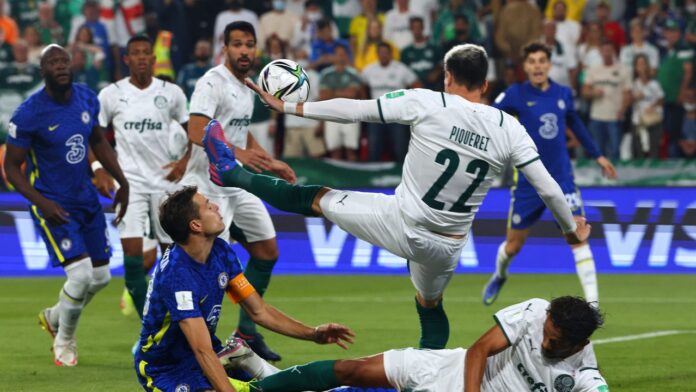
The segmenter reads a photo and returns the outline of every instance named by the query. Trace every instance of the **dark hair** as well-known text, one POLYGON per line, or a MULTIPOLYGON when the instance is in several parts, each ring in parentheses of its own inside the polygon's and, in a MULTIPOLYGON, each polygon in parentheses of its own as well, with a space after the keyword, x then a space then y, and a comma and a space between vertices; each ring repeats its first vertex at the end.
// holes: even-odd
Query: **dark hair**
POLYGON ((424 19, 420 16, 411 16, 409 19, 409 25, 414 24, 412 23, 419 22, 423 27, 424 23, 424 19))
POLYGON ((190 234, 189 229, 189 222, 200 217, 197 204, 193 200, 194 196, 198 191, 196 186, 188 186, 169 195, 167 199, 160 205, 159 214, 160 223, 165 232, 171 237, 174 242, 179 244, 186 243, 190 234))
MULTIPOLYGON (((648 74, 650 77, 650 70, 651 66, 648 57, 644 53, 640 53, 635 56, 632 63, 633 73, 633 77, 634 79, 638 78, 638 74, 636 65, 639 59, 643 59, 646 63, 648 67, 648 74)), ((652 79, 651 76, 650 79, 652 79)))
POLYGON ((319 7, 320 5, 318 1, 314 0, 306 0, 304 4, 304 8, 306 9, 312 6, 314 6, 319 7))
POLYGON ((384 47, 388 49, 391 54, 392 50, 392 46, 389 43, 384 41, 380 41, 377 46, 378 51, 379 49, 384 47))
POLYGON ((321 30, 326 28, 330 28, 331 26, 331 20, 327 18, 320 18, 316 23, 316 28, 317 30, 321 30))
POLYGON ((454 21, 455 23, 460 20, 464 21, 468 26, 469 24, 469 20, 466 15, 462 14, 456 14, 454 17, 454 21))
POLYGON ((594 331, 603 325, 604 319, 598 308, 594 305, 587 302, 582 297, 563 296, 552 300, 547 311, 554 325, 560 329, 562 338, 573 345, 582 344, 587 341, 594 331))
POLYGON ((348 46, 345 44, 340 42, 335 44, 334 51, 334 53, 336 49, 343 49, 346 53, 346 54, 350 55, 350 50, 348 46))
POLYGON ((540 52, 544 52, 549 60, 551 57, 552 53, 550 48, 546 45, 538 42, 534 42, 527 45, 523 48, 523 60, 526 60, 528 56, 533 53, 540 52))
POLYGON ((224 30, 224 44, 225 46, 229 45, 231 32, 237 30, 249 33, 253 36, 256 42, 256 35, 255 30, 252 24, 248 22, 244 21, 236 21, 231 23, 227 24, 224 30))
POLYGON ((464 86, 470 90, 483 86, 486 80, 486 76, 488 71, 488 60, 486 52, 484 48, 480 46, 472 44, 458 45, 449 50, 445 56, 444 61, 445 68, 453 77, 456 83, 464 86))
POLYGON ((135 35, 130 38, 127 43, 126 48, 126 54, 128 53, 130 48, 131 44, 138 42, 146 42, 152 45, 152 43, 150 39, 145 35, 144 35, 138 34, 140 35, 135 35))

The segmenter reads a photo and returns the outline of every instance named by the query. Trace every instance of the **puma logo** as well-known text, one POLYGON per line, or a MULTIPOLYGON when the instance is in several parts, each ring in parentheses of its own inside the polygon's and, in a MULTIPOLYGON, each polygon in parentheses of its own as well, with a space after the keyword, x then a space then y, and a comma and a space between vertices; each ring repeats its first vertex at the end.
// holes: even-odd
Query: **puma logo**
POLYGON ((340 204, 345 206, 345 204, 343 202, 348 196, 349 195, 345 194, 342 199, 337 202, 336 204, 340 204))

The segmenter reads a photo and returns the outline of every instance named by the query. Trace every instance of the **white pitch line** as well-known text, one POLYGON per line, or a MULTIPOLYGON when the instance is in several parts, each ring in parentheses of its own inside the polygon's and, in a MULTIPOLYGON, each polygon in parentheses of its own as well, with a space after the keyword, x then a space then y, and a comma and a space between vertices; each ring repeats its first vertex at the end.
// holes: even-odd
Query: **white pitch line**
POLYGON ((602 339, 592 340, 593 345, 598 345, 612 343, 622 342, 647 339, 658 337, 675 335, 682 334, 691 334, 696 333, 696 330, 666 330, 664 331, 656 331, 647 333, 632 335, 621 336, 609 338, 602 339))

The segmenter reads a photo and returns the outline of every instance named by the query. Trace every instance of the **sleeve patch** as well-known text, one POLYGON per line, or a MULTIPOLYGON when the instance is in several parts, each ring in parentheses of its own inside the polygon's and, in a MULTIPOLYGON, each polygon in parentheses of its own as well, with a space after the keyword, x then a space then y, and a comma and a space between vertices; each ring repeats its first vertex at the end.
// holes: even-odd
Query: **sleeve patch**
POLYGON ((179 291, 175 292, 175 296, 177 305, 177 310, 184 311, 189 311, 194 309, 193 300, 191 291, 179 291))
POLYGON ((405 95, 405 92, 402 90, 398 90, 400 91, 395 91, 387 93, 385 96, 388 99, 392 99, 400 97, 405 95))
POLYGON ((13 138, 17 138, 17 126, 13 122, 9 122, 8 127, 8 132, 9 136, 13 138))

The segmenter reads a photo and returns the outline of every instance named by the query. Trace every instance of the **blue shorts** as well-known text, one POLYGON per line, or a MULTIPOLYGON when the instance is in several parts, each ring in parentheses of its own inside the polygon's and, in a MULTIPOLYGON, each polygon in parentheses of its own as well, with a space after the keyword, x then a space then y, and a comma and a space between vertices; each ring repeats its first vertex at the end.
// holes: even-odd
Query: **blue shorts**
POLYGON ((87 253, 93 261, 109 260, 111 256, 111 250, 105 218, 101 205, 96 201, 86 205, 67 208, 63 207, 65 211, 70 214, 68 223, 56 226, 49 223, 44 220, 40 211, 36 206, 30 204, 30 213, 37 229, 41 234, 49 254, 53 267, 61 266, 63 262, 87 253))
POLYGON ((136 372, 138 380, 146 391, 150 391, 159 390, 165 392, 194 392, 210 390, 215 390, 199 367, 179 365, 165 366, 152 366, 142 359, 141 361, 136 354, 135 363, 136 372))
MULTIPOLYGON (((535 189, 529 184, 524 184, 520 186, 513 187, 511 191, 511 201, 508 222, 508 228, 517 229, 527 229, 539 220, 546 207, 543 201, 539 196, 535 189)), ((573 214, 577 216, 585 216, 582 200, 578 189, 572 180, 567 180, 559 183, 573 214)))

